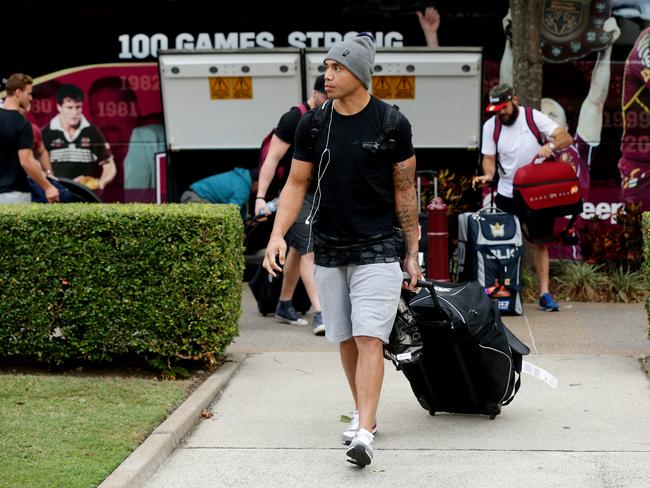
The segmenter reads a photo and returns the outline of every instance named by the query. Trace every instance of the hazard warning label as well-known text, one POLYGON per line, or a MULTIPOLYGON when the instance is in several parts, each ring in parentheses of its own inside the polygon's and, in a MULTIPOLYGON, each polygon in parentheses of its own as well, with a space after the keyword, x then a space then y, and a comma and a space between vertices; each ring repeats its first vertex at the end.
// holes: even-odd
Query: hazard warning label
POLYGON ((393 90, 392 83, 391 81, 392 77, 381 76, 379 77, 373 77, 372 82, 372 94, 381 99, 387 99, 392 98, 393 90))
POLYGON ((372 78, 372 94, 381 99, 415 99, 415 76, 376 76, 372 78))
POLYGON ((243 76, 245 77, 209 77, 210 94, 210 98, 214 100, 233 99, 253 99, 253 86, 252 77, 243 76))

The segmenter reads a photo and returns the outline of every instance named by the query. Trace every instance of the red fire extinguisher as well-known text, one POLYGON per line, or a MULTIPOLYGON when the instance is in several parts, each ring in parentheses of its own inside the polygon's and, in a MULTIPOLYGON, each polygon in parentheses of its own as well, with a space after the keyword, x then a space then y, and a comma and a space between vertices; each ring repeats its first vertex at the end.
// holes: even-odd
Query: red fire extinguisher
POLYGON ((447 206, 441 197, 436 196, 427 207, 428 218, 427 229, 427 278, 432 280, 443 281, 449 281, 448 235, 447 210, 447 206))

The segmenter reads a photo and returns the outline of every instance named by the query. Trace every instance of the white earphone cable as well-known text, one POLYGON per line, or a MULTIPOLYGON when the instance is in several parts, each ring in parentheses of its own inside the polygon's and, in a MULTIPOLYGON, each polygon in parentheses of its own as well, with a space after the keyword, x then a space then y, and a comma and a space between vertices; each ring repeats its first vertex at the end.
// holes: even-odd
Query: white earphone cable
MULTIPOLYGON (((308 249, 311 246, 313 217, 314 219, 320 207, 320 205, 322 194, 321 181, 331 161, 331 152, 329 148, 329 142, 334 109, 331 107, 330 116, 328 124, 325 148, 321 154, 318 167, 317 176, 317 185, 309 214, 305 222, 309 227, 308 249), (326 158, 325 164, 323 165, 325 158, 326 158)), ((329 101, 326 101, 321 109, 324 109, 329 101)))

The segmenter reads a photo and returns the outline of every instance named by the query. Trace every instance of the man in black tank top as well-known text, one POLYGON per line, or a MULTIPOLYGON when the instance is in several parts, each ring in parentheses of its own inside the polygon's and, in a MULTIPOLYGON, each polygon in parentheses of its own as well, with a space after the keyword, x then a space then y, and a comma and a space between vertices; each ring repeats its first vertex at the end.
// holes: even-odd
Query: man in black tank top
POLYGON ((298 214, 305 196, 310 190, 315 196, 308 219, 313 225, 312 238, 315 244, 315 277, 318 285, 327 340, 339 343, 342 363, 356 407, 350 425, 342 437, 343 443, 351 445, 347 451, 348 461, 363 467, 372 461, 374 437, 377 427, 376 413, 383 377, 383 343, 388 341, 396 313, 402 282, 400 263, 403 244, 406 248, 402 267, 412 278, 409 286, 412 290, 421 274, 418 264, 418 207, 414 183, 415 161, 410 122, 401 115, 396 129, 390 136, 390 144, 375 145, 384 133, 384 118, 389 106, 368 93, 374 64, 375 47, 372 35, 364 33, 333 46, 325 57, 325 88, 331 100, 304 115, 296 129, 295 148, 289 178, 281 194, 274 227, 265 255, 264 266, 272 275, 283 270, 286 243, 283 237, 298 214), (314 117, 318 110, 323 129, 314 137, 314 117))

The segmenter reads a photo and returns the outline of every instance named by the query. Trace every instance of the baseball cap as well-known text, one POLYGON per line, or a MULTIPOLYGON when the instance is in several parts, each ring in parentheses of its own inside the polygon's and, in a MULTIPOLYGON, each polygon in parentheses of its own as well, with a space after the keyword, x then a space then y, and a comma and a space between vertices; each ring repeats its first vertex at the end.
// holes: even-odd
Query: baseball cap
POLYGON ((504 83, 496 86, 491 89, 489 93, 489 104, 486 108, 486 112, 496 112, 500 110, 506 106, 508 102, 513 99, 513 88, 509 85, 504 83))

